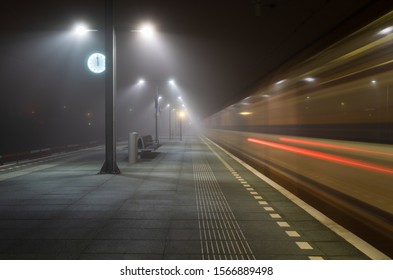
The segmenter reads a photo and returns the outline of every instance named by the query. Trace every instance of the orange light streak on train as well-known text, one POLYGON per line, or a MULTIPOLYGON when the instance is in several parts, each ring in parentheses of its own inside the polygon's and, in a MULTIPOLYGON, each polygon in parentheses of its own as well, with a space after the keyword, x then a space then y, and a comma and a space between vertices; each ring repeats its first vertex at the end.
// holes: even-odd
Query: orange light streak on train
POLYGON ((381 172, 391 174, 393 175, 393 169, 385 168, 378 165, 367 163, 360 161, 354 160, 347 158, 310 150, 276 143, 262 140, 253 138, 246 139, 250 142, 257 144, 274 148, 294 153, 304 155, 310 157, 324 160, 342 164, 349 166, 361 168, 381 172))
POLYGON ((291 138, 281 137, 278 139, 283 142, 287 142, 291 143, 308 145, 310 146, 323 147, 337 149, 352 151, 367 153, 374 154, 384 155, 389 156, 393 156, 393 153, 370 150, 369 150, 358 148, 356 148, 345 146, 331 144, 318 142, 312 141, 308 141, 295 139, 291 138))

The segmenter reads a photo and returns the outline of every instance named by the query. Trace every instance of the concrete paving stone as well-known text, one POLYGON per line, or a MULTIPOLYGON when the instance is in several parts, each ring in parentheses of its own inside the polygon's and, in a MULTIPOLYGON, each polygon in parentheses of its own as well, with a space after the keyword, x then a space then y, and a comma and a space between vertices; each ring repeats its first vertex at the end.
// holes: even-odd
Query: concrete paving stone
POLYGON ((365 255, 360 252, 354 247, 346 242, 342 241, 330 242, 320 242, 316 241, 312 243, 323 252, 327 255, 332 256, 361 256, 365 257, 365 255))
POLYGON ((49 198, 36 198, 34 199, 25 200, 20 204, 35 205, 65 205, 67 206, 72 204, 77 201, 78 201, 79 198, 59 198, 55 199, 49 198))
POLYGON ((182 254, 165 254, 163 258, 165 260, 201 260, 202 258, 201 254, 186 254, 188 255, 182 254))
POLYGON ((77 218, 73 219, 73 218, 68 219, 59 217, 56 217, 56 219, 52 219, 44 221, 40 224, 40 228, 45 229, 57 228, 62 229, 75 228, 79 228, 84 229, 82 228, 90 229, 88 228, 95 229, 100 228, 107 223, 108 219, 105 219, 101 217, 97 218, 77 218))
POLYGON ((16 209, 15 210, 9 211, 0 212, 0 219, 34 219, 32 220, 42 219, 42 220, 55 218, 62 210, 50 211, 30 211, 28 212, 24 210, 20 210, 16 209))
POLYGON ((115 218, 117 219, 111 219, 111 220, 107 222, 106 229, 129 228, 153 229, 166 229, 170 227, 171 220, 158 220, 150 219, 146 220, 130 219, 119 219, 115 218))
POLYGON ((116 213, 111 214, 112 218, 122 218, 129 219, 156 220, 169 220, 171 215, 172 214, 167 212, 147 211, 138 211, 140 212, 122 210, 121 211, 117 211, 116 213))
POLYGON ((235 210, 234 209, 234 214, 237 220, 240 221, 256 221, 254 222, 262 221, 271 220, 271 218, 268 213, 264 212, 239 212, 235 210))
POLYGON ((308 255, 285 255, 287 254, 272 255, 260 253, 254 254, 255 258, 258 260, 309 260, 308 255))
POLYGON ((59 212, 56 218, 63 219, 91 219, 110 218, 117 212, 114 210, 105 210, 107 211, 101 210, 82 210, 84 208, 80 208, 81 210, 77 210, 78 208, 72 208, 75 210, 73 210, 67 209, 63 211, 59 212))
POLYGON ((6 254, 4 259, 11 260, 74 260, 78 259, 79 255, 78 253, 55 253, 49 254, 35 253, 31 253, 15 254, 9 253, 11 254, 6 254))
POLYGON ((156 229, 148 228, 150 229, 130 228, 107 228, 99 232, 95 237, 95 239, 118 240, 116 239, 131 240, 165 240, 168 234, 168 229, 156 229))
POLYGON ((163 254, 165 245, 165 241, 159 240, 92 240, 84 252, 85 253, 95 253, 110 254, 114 253, 119 254, 163 254))
POLYGON ((335 233, 331 231, 323 230, 301 230, 300 228, 299 233, 306 239, 312 241, 335 241, 342 240, 342 238, 340 237, 335 233))
POLYGON ((142 211, 151 211, 153 206, 155 211, 163 212, 166 211, 171 211, 173 207, 172 205, 160 205, 142 204, 143 203, 136 204, 128 203, 124 203, 119 209, 119 211, 137 211, 135 212, 142 211))
POLYGON ((21 239, 28 233, 28 231, 24 230, 23 231, 19 228, 2 228, 0 231, 0 240, 21 239))
POLYGON ((139 205, 148 205, 151 207, 157 206, 158 205, 167 206, 174 205, 175 201, 173 200, 175 199, 174 197, 169 199, 136 199, 133 197, 127 199, 124 204, 139 205))
POLYGON ((173 229, 173 228, 169 230, 169 240, 174 241, 188 240, 186 241, 192 240, 199 241, 200 239, 200 237, 199 230, 193 229, 173 229))
POLYGON ((78 259, 83 260, 159 260, 163 259, 163 258, 162 254, 142 254, 144 253, 138 254, 104 254, 100 253, 98 254, 81 254, 78 258, 78 259))
POLYGON ((191 220, 196 220, 200 217, 198 217, 198 213, 195 211, 184 211, 182 212, 172 211, 170 217, 171 219, 178 220, 190 219, 191 220))
POLYGON ((294 240, 287 235, 283 229, 278 226, 274 221, 261 221, 257 222, 251 221, 238 221, 239 224, 245 235, 247 240, 283 240, 290 241, 294 240))
POLYGON ((186 255, 201 254, 201 243, 198 239, 198 241, 189 240, 179 241, 175 241, 171 240, 167 242, 167 246, 165 248, 165 255, 186 255))
POLYGON ((23 239, 36 239, 59 240, 86 240, 94 238, 97 234, 97 228, 86 228, 82 227, 72 228, 71 227, 65 228, 45 228, 39 227, 41 228, 31 230, 28 234, 25 235, 23 239))
POLYGON ((0 220, 0 230, 3 229, 18 229, 25 230, 30 229, 42 224, 43 222, 43 220, 37 219, 38 220, 30 219, 2 219, 4 220, 0 220))
POLYGON ((19 240, 12 248, 8 248, 7 253, 18 254, 64 254, 66 253, 77 254, 81 252, 86 248, 90 241, 84 240, 66 240, 34 239, 30 240, 26 239, 24 240, 19 240))
POLYGON ((177 187, 174 183, 173 185, 154 185, 142 186, 140 190, 141 191, 149 192, 156 191, 176 191, 177 187))
MULTIPOLYGON (((288 241, 280 240, 249 240, 248 242, 254 253, 254 254, 275 255, 299 255, 318 254, 322 254, 322 252, 316 248, 313 250, 302 250, 296 245, 295 241, 289 240, 288 241)), ((296 240, 297 242, 301 240, 296 240)))
POLYGON ((169 227, 172 229, 190 229, 199 230, 199 225, 198 220, 193 220, 195 219, 189 220, 191 219, 186 220, 182 219, 178 219, 176 220, 171 220, 170 223, 169 227))
POLYGON ((303 231, 316 230, 327 230, 325 226, 319 222, 315 220, 302 220, 298 221, 294 220, 295 221, 291 221, 291 227, 296 229, 305 230, 303 231))

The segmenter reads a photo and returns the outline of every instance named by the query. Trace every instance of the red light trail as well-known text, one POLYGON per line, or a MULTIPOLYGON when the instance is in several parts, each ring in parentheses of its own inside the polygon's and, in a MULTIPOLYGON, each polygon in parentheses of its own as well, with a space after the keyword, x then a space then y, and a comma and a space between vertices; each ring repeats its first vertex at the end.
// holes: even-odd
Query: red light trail
POLYGON ((286 145, 267 141, 253 138, 246 139, 250 142, 257 144, 274 148, 294 153, 304 155, 310 157, 324 160, 337 163, 343 164, 349 166, 361 168, 391 174, 393 174, 393 170, 391 169, 372 164, 343 157, 333 155, 315 151, 286 145))
POLYGON ((389 156, 393 156, 393 153, 370 150, 358 148, 354 148, 346 146, 337 145, 312 141, 301 140, 283 137, 280 137, 279 140, 283 142, 287 142, 291 143, 302 144, 311 146, 324 147, 330 148, 337 149, 352 151, 367 153, 385 155, 389 156))

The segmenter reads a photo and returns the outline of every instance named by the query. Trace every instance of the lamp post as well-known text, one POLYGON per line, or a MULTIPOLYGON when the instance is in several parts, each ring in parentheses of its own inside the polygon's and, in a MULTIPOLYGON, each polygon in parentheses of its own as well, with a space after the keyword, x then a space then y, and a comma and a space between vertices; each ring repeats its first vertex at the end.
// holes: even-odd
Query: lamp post
MULTIPOLYGON (((158 133, 158 123, 159 105, 159 98, 160 100, 159 91, 159 84, 162 84, 166 82, 163 80, 148 80, 140 79, 138 83, 138 84, 142 85, 143 84, 147 81, 147 82, 151 82, 155 84, 156 88, 154 99, 155 107, 155 141, 158 145, 159 142, 158 133)), ((172 79, 170 80, 166 81, 171 85, 175 84, 174 80, 172 79)))
POLYGON ((100 174, 119 174, 120 170, 117 165, 116 160, 116 70, 116 40, 113 22, 113 0, 105 0, 105 52, 106 58, 105 65, 106 63, 105 84, 105 161, 100 171, 100 174))
MULTIPOLYGON (((116 38, 113 20, 113 0, 105 0, 105 161, 99 173, 102 174, 119 174, 120 170, 117 165, 116 160, 116 38)), ((147 38, 154 33, 154 29, 150 26, 145 26, 138 30, 133 30, 131 31, 143 33, 147 38)), ((83 26, 78 26, 76 30, 77 34, 83 34, 89 31, 98 31, 96 30, 88 30, 83 26)))
POLYGON ((182 121, 185 116, 185 115, 184 111, 180 111, 179 114, 179 127, 180 131, 179 129, 180 135, 180 141, 182 141, 182 121))

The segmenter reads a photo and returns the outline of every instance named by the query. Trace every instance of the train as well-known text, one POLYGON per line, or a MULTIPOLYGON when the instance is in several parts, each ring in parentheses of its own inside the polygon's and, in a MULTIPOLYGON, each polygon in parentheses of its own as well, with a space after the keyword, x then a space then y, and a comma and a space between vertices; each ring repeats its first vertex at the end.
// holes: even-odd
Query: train
POLYGON ((284 187, 385 253, 393 258, 393 10, 303 60, 295 59, 296 63, 285 63, 260 80, 242 99, 222 109, 204 120, 204 135, 259 169, 262 173, 276 181, 284 187))

